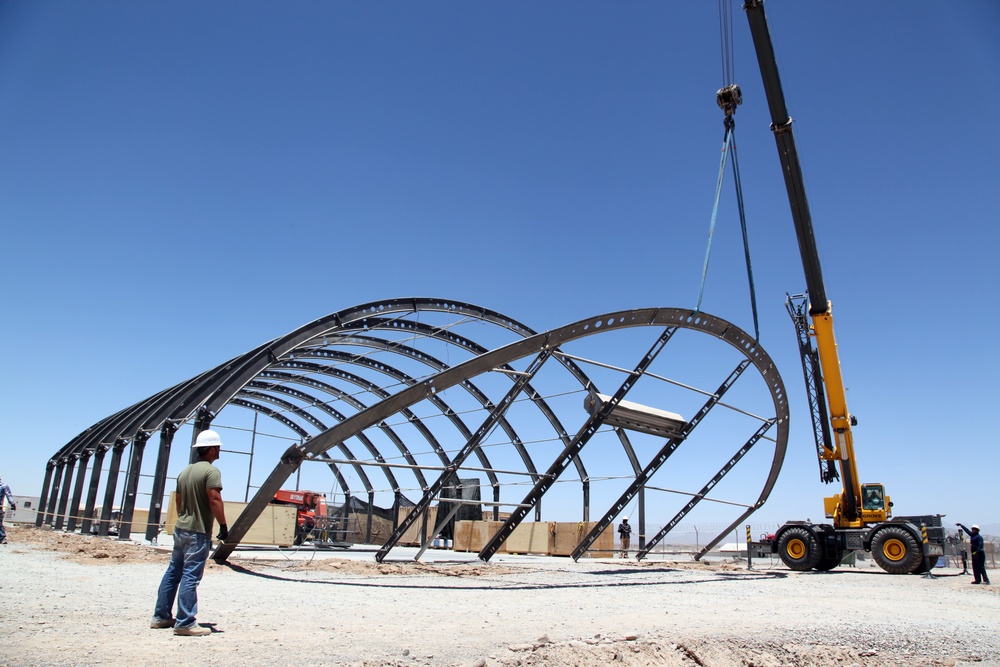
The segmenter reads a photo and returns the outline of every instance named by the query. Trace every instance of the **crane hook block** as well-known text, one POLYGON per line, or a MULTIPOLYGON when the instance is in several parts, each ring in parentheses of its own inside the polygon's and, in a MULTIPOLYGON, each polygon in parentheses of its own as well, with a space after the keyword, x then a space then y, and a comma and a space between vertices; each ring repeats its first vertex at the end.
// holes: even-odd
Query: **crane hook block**
POLYGON ((740 87, 736 84, 731 84, 717 91, 717 105, 725 112, 726 116, 730 116, 734 114, 738 105, 742 104, 742 95, 740 87))

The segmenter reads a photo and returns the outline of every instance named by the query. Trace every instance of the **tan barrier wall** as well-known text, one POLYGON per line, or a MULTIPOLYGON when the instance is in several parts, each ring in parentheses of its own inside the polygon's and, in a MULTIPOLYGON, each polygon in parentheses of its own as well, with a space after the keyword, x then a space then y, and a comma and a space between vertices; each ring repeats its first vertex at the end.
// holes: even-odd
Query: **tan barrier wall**
MULTIPOLYGON (((399 546, 421 546, 421 531, 424 519, 421 516, 400 538, 397 543, 399 546)), ((432 506, 427 508, 426 512, 427 526, 427 537, 433 531, 436 525, 438 507, 432 506)), ((412 507, 400 508, 399 517, 399 522, 402 523, 407 516, 413 511, 412 507)))
MULTIPOLYGON (((569 556, 583 538, 596 524, 595 522, 524 522, 519 524, 510 537, 503 543, 498 551, 502 553, 550 555, 555 556, 569 556)), ((502 522, 482 521, 460 521, 455 523, 454 551, 479 552, 504 523, 502 522)), ((589 557, 612 557, 614 553, 614 532, 611 527, 602 533, 585 555, 589 557)))
MULTIPOLYGON (((296 511, 294 507, 282 505, 268 505, 258 518, 244 537, 241 542, 245 544, 258 544, 282 546, 289 546, 293 545, 296 522, 296 511)), ((232 525, 246 507, 248 503, 224 501, 227 522, 232 525)), ((171 492, 165 527, 165 532, 172 535, 177 516, 176 501, 176 492, 171 492)))
MULTIPOLYGON (((569 556, 587 534, 596 526, 596 522, 561 522, 556 524, 553 555, 560 556, 569 556)), ((584 553, 585 557, 607 558, 615 555, 614 528, 613 524, 600 534, 588 551, 584 553)))

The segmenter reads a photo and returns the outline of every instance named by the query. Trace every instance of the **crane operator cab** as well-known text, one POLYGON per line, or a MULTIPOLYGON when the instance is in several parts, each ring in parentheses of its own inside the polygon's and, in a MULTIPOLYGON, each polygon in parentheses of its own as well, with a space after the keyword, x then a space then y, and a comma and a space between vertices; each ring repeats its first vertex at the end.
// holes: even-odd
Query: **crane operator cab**
POLYGON ((862 486, 862 509, 864 521, 883 521, 891 516, 891 509, 892 504, 885 494, 884 486, 880 484, 866 484, 862 486))

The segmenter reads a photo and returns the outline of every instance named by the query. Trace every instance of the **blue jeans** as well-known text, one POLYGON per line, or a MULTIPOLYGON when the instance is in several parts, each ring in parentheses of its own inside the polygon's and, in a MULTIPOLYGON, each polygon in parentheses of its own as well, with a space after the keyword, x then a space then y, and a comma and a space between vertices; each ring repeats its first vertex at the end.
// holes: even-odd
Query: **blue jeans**
POLYGON ((196 625, 197 603, 197 587, 203 575, 210 549, 210 534, 192 532, 176 528, 173 535, 173 549, 169 565, 161 581, 154 613, 154 620, 167 620, 171 618, 171 613, 175 597, 177 598, 177 611, 174 628, 191 627, 196 625))

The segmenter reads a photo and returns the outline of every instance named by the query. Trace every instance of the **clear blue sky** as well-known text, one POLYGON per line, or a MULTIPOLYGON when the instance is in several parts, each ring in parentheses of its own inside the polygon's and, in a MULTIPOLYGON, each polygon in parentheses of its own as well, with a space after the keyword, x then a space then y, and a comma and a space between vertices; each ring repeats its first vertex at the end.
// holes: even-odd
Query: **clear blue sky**
MULTIPOLYGON (((76 434, 108 414, 326 313, 372 300, 401 296, 441 296, 484 305, 542 329, 630 306, 695 306, 724 128, 714 93, 723 82, 716 3, 633 2, 86 2, 5 0, 0 5, 0 281, 3 291, 0 475, 20 494, 38 494, 47 458, 76 434)), ((996 425, 1000 356, 997 352, 1000 220, 996 205, 1000 94, 1000 3, 821 3, 768 0, 767 10, 800 152, 837 329, 863 478, 886 483, 900 513, 943 512, 966 523, 1000 523, 995 482, 1000 446, 996 425)), ((792 396, 793 428, 786 468, 760 519, 818 517, 828 488, 818 482, 795 342, 782 300, 804 284, 759 76, 743 11, 737 8, 734 22, 736 79, 744 91, 737 132, 765 348, 776 359, 792 396)), ((728 175, 703 309, 751 329, 731 180, 728 175)))

